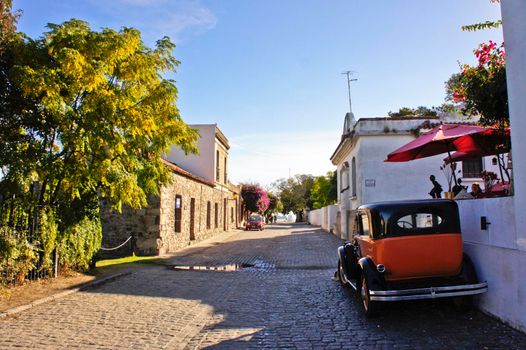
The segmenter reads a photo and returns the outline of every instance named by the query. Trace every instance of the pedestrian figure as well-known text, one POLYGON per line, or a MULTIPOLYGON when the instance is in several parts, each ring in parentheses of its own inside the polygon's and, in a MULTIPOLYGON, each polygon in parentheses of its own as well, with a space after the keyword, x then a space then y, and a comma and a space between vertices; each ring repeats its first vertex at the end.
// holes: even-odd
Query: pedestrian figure
POLYGON ((442 187, 436 180, 434 175, 431 175, 430 178, 429 178, 433 185, 433 187, 429 193, 429 195, 433 198, 441 198, 442 188, 442 187))
POLYGON ((452 192, 453 192, 455 196, 463 189, 466 189, 466 187, 462 186, 462 180, 459 178, 457 181, 457 183, 454 187, 453 185, 452 192))
POLYGON ((473 190, 469 193, 475 198, 479 198, 482 197, 482 191, 479 184, 478 183, 474 183, 473 185, 472 183, 471 190, 473 190))

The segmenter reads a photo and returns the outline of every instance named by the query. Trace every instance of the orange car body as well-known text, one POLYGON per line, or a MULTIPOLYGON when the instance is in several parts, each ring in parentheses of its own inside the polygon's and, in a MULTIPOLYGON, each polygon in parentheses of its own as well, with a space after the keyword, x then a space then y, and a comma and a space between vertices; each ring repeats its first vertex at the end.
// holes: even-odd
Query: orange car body
POLYGON ((457 203, 451 200, 438 200, 437 199, 376 203, 362 206, 357 209, 352 241, 348 241, 338 249, 338 269, 337 274, 341 283, 345 286, 351 286, 360 292, 367 315, 370 315, 378 302, 452 297, 468 299, 475 295, 487 292, 487 282, 479 282, 473 264, 464 252, 457 203))
POLYGON ((461 269, 463 252, 461 235, 457 233, 450 234, 440 234, 421 236, 396 237, 388 239, 374 240, 369 237, 359 237, 358 240, 361 248, 362 256, 367 256, 378 264, 382 264, 388 268, 385 274, 386 281, 393 281, 420 278, 442 277, 447 276, 451 277, 459 274, 461 269))

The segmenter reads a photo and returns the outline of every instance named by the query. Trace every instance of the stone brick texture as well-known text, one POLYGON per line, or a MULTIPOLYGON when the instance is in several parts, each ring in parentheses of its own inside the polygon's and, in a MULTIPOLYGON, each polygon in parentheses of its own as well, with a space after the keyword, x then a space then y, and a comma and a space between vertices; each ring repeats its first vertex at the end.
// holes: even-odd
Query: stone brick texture
MULTIPOLYGON (((177 174, 172 173, 172 183, 163 187, 158 196, 151 195, 148 199, 148 206, 143 209, 132 209, 124 206, 121 213, 110 209, 108 203, 103 203, 102 217, 103 227, 103 247, 110 248, 118 246, 132 236, 136 245, 135 252, 140 255, 162 255, 211 237, 215 234, 237 228, 240 222, 239 199, 235 199, 233 192, 220 185, 214 187, 177 174), (175 209, 176 195, 181 196, 181 231, 176 233, 175 216, 175 209), (190 202, 193 197, 195 201, 194 234, 190 233, 190 202), (207 225, 207 205, 210 201, 210 226, 207 225), (217 222, 216 219, 216 204, 217 206, 217 222)), ((118 250, 106 252, 105 256, 122 256, 129 255, 131 251, 131 242, 118 250)))
POLYGON ((341 241, 334 236, 305 225, 282 225, 268 225, 264 231, 233 232, 220 241, 198 244, 179 251, 163 266, 143 266, 130 275, 90 290, 72 294, 54 302, 40 305, 16 315, 0 320, 0 349, 23 348, 54 349, 113 349, 122 348, 145 349, 440 349, 526 349, 526 335, 475 310, 467 313, 456 311, 448 300, 391 303, 387 305, 379 317, 367 320, 362 313, 360 300, 352 290, 342 287, 333 277, 337 262, 336 251, 341 241), (175 270, 174 266, 218 267, 237 264, 239 268, 228 271, 212 270, 175 270))

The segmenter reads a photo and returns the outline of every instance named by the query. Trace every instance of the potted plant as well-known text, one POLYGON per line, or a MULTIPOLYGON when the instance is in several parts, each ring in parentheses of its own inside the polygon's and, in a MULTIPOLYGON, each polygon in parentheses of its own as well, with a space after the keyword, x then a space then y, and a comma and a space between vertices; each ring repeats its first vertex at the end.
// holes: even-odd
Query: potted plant
POLYGON ((446 178, 448 185, 448 191, 444 193, 444 198, 451 199, 455 198, 454 197, 454 193, 452 191, 452 186, 455 185, 454 182, 454 171, 456 171, 456 163, 453 163, 449 165, 444 162, 444 163, 440 168, 444 174, 446 178))
POLYGON ((491 192, 494 184, 498 181, 497 174, 493 172, 485 170, 481 172, 481 178, 483 179, 485 188, 485 192, 487 192, 487 193, 491 192))

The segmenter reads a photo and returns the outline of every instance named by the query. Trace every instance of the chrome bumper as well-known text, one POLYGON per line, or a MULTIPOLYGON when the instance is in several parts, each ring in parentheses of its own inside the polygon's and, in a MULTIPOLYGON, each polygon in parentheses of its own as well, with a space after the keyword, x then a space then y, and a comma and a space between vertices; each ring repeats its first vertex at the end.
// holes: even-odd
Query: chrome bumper
POLYGON ((369 293, 371 301, 400 301, 407 300, 430 299, 450 297, 463 296, 481 294, 487 292, 487 282, 482 282, 482 283, 466 285, 460 285, 440 287, 419 288, 415 289, 396 290, 376 291, 371 290, 369 293))

